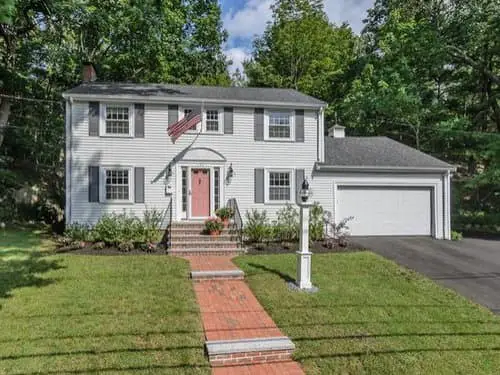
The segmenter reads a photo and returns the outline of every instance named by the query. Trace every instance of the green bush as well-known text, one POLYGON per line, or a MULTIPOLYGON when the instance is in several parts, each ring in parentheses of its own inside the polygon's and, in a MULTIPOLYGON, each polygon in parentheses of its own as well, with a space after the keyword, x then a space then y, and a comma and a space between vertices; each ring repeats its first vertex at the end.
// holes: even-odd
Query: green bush
POLYGON ((105 215, 98 221, 92 230, 93 234, 93 239, 97 242, 101 241, 110 246, 117 246, 124 243, 123 248, 127 248, 130 243, 136 244, 149 243, 157 241, 161 235, 160 228, 163 216, 163 211, 153 209, 145 211, 143 220, 133 216, 127 215, 126 213, 105 215))
POLYGON ((320 241, 324 239, 324 210, 322 206, 316 201, 312 207, 311 207, 310 211, 309 234, 311 241, 320 241))
POLYGON ((290 242, 297 241, 299 237, 300 228, 299 227, 299 215, 298 210, 288 203, 284 208, 280 209, 277 213, 277 219, 274 223, 274 235, 276 240, 284 242, 290 242))
POLYGON ((143 241, 146 243, 150 243, 159 241, 161 237, 160 228, 164 217, 165 211, 156 209, 146 209, 144 212, 144 217, 142 222, 144 230, 143 237, 143 241))
POLYGON ((267 217, 267 213, 265 210, 261 212, 254 209, 250 212, 246 211, 246 222, 243 231, 245 238, 248 242, 255 243, 260 243, 268 240, 271 231, 269 221, 267 217))
POLYGON ((75 223, 77 224, 72 224, 67 226, 64 232, 64 237, 72 242, 76 241, 80 241, 89 242, 93 241, 93 233, 92 228, 88 225, 81 224, 75 223))
POLYGON ((464 238, 463 237, 461 232, 453 231, 451 233, 451 237, 452 241, 460 241, 464 238))

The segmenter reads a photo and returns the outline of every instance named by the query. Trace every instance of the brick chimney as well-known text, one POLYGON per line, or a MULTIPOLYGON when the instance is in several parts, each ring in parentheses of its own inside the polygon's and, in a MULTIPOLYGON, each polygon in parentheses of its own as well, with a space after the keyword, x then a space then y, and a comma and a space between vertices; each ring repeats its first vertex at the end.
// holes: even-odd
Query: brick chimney
POLYGON ((89 62, 85 62, 83 65, 82 74, 82 81, 85 83, 93 82, 97 80, 97 75, 93 64, 89 62))

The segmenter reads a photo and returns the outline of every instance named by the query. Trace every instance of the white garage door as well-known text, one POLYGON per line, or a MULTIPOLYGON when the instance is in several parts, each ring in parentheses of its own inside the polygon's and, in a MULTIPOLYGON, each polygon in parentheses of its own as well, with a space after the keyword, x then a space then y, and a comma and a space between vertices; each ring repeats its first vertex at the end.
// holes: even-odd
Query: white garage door
POLYGON ((431 188, 393 187, 339 186, 337 190, 337 219, 353 216, 353 220, 348 224, 352 235, 364 235, 368 236, 385 235, 424 235, 428 236, 432 235, 431 225, 432 221, 431 217, 432 207, 431 188))

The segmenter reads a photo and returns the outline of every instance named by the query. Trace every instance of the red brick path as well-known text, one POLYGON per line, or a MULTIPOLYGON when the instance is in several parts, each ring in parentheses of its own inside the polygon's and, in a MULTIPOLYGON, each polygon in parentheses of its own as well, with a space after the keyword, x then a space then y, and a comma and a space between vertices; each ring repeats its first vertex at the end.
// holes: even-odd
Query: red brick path
MULTIPOLYGON (((206 341, 273 337, 284 336, 257 300, 243 280, 208 280, 195 283, 194 287, 201 312, 206 341)), ((295 375, 304 374, 298 363, 291 361, 284 362, 256 364, 213 368, 212 375, 224 375, 229 374, 240 375, 266 374, 295 375)), ((192 271, 208 271, 235 270, 239 269, 231 261, 231 257, 219 256, 188 256, 183 258, 190 260, 192 271)))

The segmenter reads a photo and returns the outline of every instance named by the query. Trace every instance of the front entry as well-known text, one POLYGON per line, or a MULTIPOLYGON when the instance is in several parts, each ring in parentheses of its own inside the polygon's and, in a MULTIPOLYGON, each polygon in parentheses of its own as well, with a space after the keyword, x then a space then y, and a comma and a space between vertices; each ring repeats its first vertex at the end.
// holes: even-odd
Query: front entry
POLYGON ((210 216, 210 169, 197 169, 193 168, 191 171, 191 217, 206 217, 210 216))

